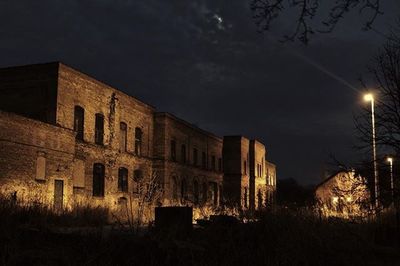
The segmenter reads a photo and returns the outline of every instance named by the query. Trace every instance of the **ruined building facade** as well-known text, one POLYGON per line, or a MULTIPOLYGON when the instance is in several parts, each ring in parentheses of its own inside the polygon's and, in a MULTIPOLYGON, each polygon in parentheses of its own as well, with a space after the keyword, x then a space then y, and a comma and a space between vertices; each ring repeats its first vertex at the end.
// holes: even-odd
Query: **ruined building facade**
POLYGON ((244 208, 259 209, 272 203, 276 185, 276 167, 267 160, 265 147, 262 143, 239 136, 220 138, 168 113, 157 112, 154 108, 124 93, 60 63, 41 64, 0 69, 0 192, 5 195, 12 195, 21 200, 35 200, 46 203, 56 208, 69 207, 82 202, 116 209, 128 200, 139 201, 141 194, 150 186, 141 180, 155 180, 158 189, 162 192, 157 204, 170 205, 189 205, 193 206, 231 204, 244 208))

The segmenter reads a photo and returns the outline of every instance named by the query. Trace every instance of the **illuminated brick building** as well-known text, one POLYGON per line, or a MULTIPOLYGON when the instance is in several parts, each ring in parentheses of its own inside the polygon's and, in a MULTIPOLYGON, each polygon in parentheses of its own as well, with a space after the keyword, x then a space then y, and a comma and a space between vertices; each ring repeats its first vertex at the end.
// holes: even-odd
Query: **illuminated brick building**
POLYGON ((170 114, 157 112, 155 108, 67 66, 60 63, 41 64, 0 69, 0 145, 0 189, 3 194, 14 195, 21 200, 36 200, 60 208, 82 202, 116 209, 129 198, 134 201, 141 193, 140 180, 155 176, 163 194, 158 204, 171 205, 179 204, 190 205, 209 205, 218 206, 226 201, 235 201, 238 206, 255 209, 266 206, 272 200, 276 182, 275 166, 267 161, 263 143, 241 137, 220 138, 170 114))

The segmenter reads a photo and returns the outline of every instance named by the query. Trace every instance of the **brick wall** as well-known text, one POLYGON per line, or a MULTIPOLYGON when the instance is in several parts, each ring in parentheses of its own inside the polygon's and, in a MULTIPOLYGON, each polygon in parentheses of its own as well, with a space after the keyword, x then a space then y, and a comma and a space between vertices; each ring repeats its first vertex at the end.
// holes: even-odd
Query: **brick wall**
POLYGON ((164 185, 166 200, 169 204, 182 203, 187 204, 191 204, 198 201, 200 205, 207 198, 207 203, 219 205, 223 176, 223 171, 218 169, 218 160, 222 158, 222 139, 200 129, 168 113, 157 113, 155 116, 155 149, 154 154, 157 162, 158 157, 158 170, 164 185), (212 170, 211 157, 215 156, 216 168, 212 170), (172 155, 171 149, 172 141, 175 143, 175 156, 172 155), (197 150, 197 164, 195 164, 194 148, 197 150), (203 158, 203 151, 206 159, 205 167, 202 162, 203 158), (182 144, 186 153, 185 160, 182 151, 182 144), (195 187, 197 183, 197 190, 195 187))
POLYGON ((13 114, 0 111, 0 189, 2 194, 9 196, 16 191, 18 200, 25 201, 33 200, 47 203, 52 205, 54 198, 54 180, 62 180, 64 183, 64 206, 71 205, 72 195, 72 172, 74 152, 74 132, 13 114), (38 157, 43 157, 45 162, 44 171, 45 175, 39 178, 37 177, 38 157))
POLYGON ((130 199, 137 188, 137 184, 134 180, 134 170, 141 170, 144 177, 150 178, 152 174, 153 140, 153 108, 121 92, 75 70, 64 65, 60 65, 58 87, 57 114, 57 124, 70 129, 74 128, 74 106, 81 106, 84 110, 84 128, 83 141, 77 139, 76 150, 76 157, 82 159, 85 165, 85 188, 75 188, 75 194, 84 201, 89 200, 100 205, 106 205, 112 209, 117 208, 121 199, 130 199), (96 162, 105 165, 105 192, 104 197, 93 197, 93 166, 96 162), (98 113, 102 114, 104 118, 104 145, 95 144, 95 118, 98 113), (118 174, 121 167, 128 169, 128 191, 122 193, 118 188, 118 174), (141 154, 135 154, 135 131, 138 127, 142 133, 141 154), (122 121, 126 126, 126 150, 120 148, 121 136, 120 125, 122 121))

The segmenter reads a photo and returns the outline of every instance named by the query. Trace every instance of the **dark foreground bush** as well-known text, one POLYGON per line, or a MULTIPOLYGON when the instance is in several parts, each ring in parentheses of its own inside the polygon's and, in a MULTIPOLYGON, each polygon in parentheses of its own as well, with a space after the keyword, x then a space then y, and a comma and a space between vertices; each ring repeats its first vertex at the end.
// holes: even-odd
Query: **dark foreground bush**
POLYGON ((0 217, 3 217, 0 221, 0 226, 21 226, 21 225, 34 227, 43 229, 52 226, 99 226, 107 224, 108 214, 108 209, 100 207, 93 207, 86 205, 76 205, 71 210, 67 209, 56 212, 51 208, 38 202, 34 202, 27 204, 19 204, 8 198, 0 196, 0 217))
POLYGON ((324 265, 400 265, 400 251, 397 247, 378 245, 375 241, 377 224, 371 223, 351 223, 340 220, 321 220, 308 213, 291 211, 281 211, 264 214, 259 221, 245 224, 237 223, 226 224, 222 223, 212 223, 204 229, 196 229, 184 239, 165 234, 159 235, 150 232, 141 236, 135 235, 128 231, 115 230, 106 227, 90 233, 54 233, 54 231, 36 230, 15 227, 12 232, 3 230, 0 239, 0 263, 6 265, 324 265))

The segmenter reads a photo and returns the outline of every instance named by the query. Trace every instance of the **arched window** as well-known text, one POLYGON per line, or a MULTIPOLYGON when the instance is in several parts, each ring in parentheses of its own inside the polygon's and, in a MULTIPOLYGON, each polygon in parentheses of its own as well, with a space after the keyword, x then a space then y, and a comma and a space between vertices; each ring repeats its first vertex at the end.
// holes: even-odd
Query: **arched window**
POLYGON ((208 193, 207 184, 204 182, 202 186, 202 199, 203 203, 206 203, 208 199, 208 193))
POLYGON ((120 124, 120 135, 119 148, 120 152, 126 152, 127 148, 127 127, 126 123, 122 122, 120 124))
POLYGON ((105 168, 103 164, 99 163, 95 163, 93 167, 93 186, 92 188, 93 192, 93 196, 103 197, 104 196, 105 168))
POLYGON ((120 167, 118 173, 118 190, 124 192, 128 192, 128 170, 126 168, 120 167))
POLYGON ((135 154, 139 156, 143 155, 142 154, 142 143, 143 133, 141 128, 137 127, 135 129, 135 154))
POLYGON ((103 145, 104 135, 104 116, 101 114, 97 113, 95 116, 95 143, 101 145, 103 145))
POLYGON ((195 180, 193 184, 193 196, 194 204, 199 204, 199 185, 197 181, 195 180))
POLYGON ((75 106, 74 111, 74 130, 76 133, 76 139, 81 140, 85 139, 84 138, 84 110, 83 108, 79 106, 75 106))

